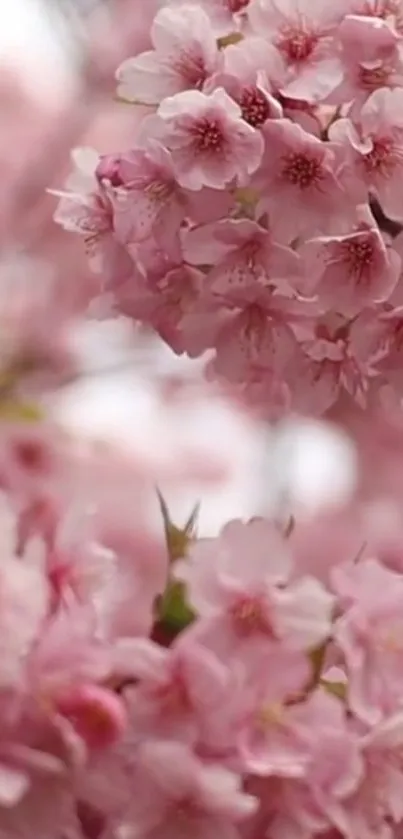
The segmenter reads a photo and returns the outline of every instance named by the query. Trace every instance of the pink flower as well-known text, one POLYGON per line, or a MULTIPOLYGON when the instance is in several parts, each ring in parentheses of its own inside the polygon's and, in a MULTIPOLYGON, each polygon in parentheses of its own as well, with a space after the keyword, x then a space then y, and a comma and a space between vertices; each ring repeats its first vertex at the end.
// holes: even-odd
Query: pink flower
POLYGON ((261 190, 263 207, 268 210, 273 223, 273 233, 281 239, 289 242, 301 235, 311 235, 331 226, 335 219, 347 207, 347 198, 343 191, 338 178, 339 162, 331 147, 287 119, 279 119, 266 122, 261 132, 265 141, 265 151, 261 165, 252 179, 252 184, 261 190), (278 207, 284 208, 283 212, 278 212, 278 207))
POLYGON ((112 551, 108 550, 90 538, 88 515, 86 522, 84 517, 75 510, 71 510, 59 524, 48 552, 47 561, 47 573, 50 585, 53 591, 54 605, 77 603, 98 606, 106 587, 110 586, 116 567, 116 558, 112 551))
MULTIPOLYGON (((299 706, 293 704, 298 697, 302 702, 304 690, 309 683, 311 675, 308 659, 302 653, 281 650, 259 658, 255 667, 245 665, 247 683, 244 690, 238 692, 238 713, 233 724, 232 736, 236 743, 239 756, 246 771, 255 774, 265 776, 275 775, 296 778, 303 776, 307 763, 306 752, 299 741, 294 729, 294 717, 298 715, 299 706)), ((230 719, 234 713, 230 703, 228 703, 227 715, 230 719)))
POLYGON ((89 606, 84 607, 73 604, 69 609, 60 610, 47 621, 46 631, 41 634, 39 642, 32 651, 28 664, 29 678, 36 694, 49 699, 66 694, 66 687, 105 681, 110 674, 111 666, 111 656, 104 643, 97 633, 97 623, 93 612, 89 606))
POLYGON ((282 65, 277 53, 263 38, 248 37, 239 43, 227 46, 224 51, 224 64, 222 73, 216 73, 206 85, 205 93, 217 87, 222 87, 240 106, 243 118, 247 123, 256 128, 260 128, 268 118, 280 118, 283 114, 281 105, 273 94, 282 75, 282 65))
MULTIPOLYGON (((284 294, 262 289, 260 285, 255 285, 244 298, 243 303, 239 293, 236 309, 229 293, 220 300, 224 311, 228 309, 233 311, 224 318, 214 337, 216 356, 211 365, 214 370, 233 382, 256 383, 265 383, 266 387, 270 387, 284 377, 300 351, 294 331, 294 327, 310 319, 312 311, 308 302, 284 294)), ((216 297, 217 305, 220 299, 216 297)))
POLYGON ((263 297, 265 291, 269 293, 277 287, 287 289, 293 284, 301 271, 299 258, 295 252, 288 248, 275 243, 270 232, 254 222, 246 220, 223 220, 215 225, 196 227, 184 237, 184 258, 193 265, 211 265, 207 280, 210 292, 230 304, 235 305, 255 301, 261 291, 263 297))
POLYGON ((361 738, 361 749, 363 764, 363 772, 361 781, 356 791, 345 802, 342 811, 335 815, 334 822, 342 833, 356 839, 363 836, 373 839, 378 836, 388 837, 393 835, 391 828, 401 824, 403 816, 402 800, 403 786, 403 715, 401 711, 387 718, 361 738))
POLYGON ((205 280, 204 274, 186 264, 170 270, 155 282, 150 281, 144 289, 138 292, 131 308, 131 314, 150 324, 177 354, 188 353, 193 356, 198 355, 210 345, 211 336, 214 331, 211 309, 202 303, 205 280))
POLYGON ((353 103, 352 115, 356 116, 365 102, 374 91, 383 88, 394 88, 403 86, 403 65, 398 43, 398 36, 388 22, 377 17, 362 17, 358 15, 347 15, 339 27, 339 33, 342 49, 342 59, 344 67, 344 77, 342 83, 328 96, 328 101, 334 104, 353 103))
POLYGON ((333 585, 345 613, 337 620, 334 638, 344 654, 347 667, 350 705, 359 718, 371 725, 378 722, 387 714, 392 713, 401 706, 403 649, 401 641, 402 627, 403 578, 372 559, 363 559, 359 563, 334 568, 332 575, 333 585))
POLYGON ((373 367, 382 378, 392 385, 397 397, 401 392, 401 371, 403 344, 403 306, 395 308, 388 308, 384 311, 379 313, 377 320, 368 324, 364 339, 359 343, 363 353, 370 357, 373 367))
POLYGON ((128 660, 132 675, 136 680, 136 686, 127 690, 126 694, 129 708, 131 732, 141 739, 152 738, 176 739, 199 743, 204 742, 207 737, 212 723, 217 724, 217 718, 223 717, 236 682, 228 668, 216 658, 213 652, 194 643, 184 635, 170 649, 166 650, 146 639, 131 642, 128 660))
POLYGON ((287 709, 304 697, 306 686, 310 683, 312 669, 308 658, 303 652, 287 650, 282 647, 261 650, 258 654, 242 659, 230 659, 232 683, 223 704, 214 715, 210 713, 207 736, 204 741, 209 754, 229 760, 242 767, 245 772, 265 775, 272 774, 268 763, 276 755, 278 762, 273 772, 283 775, 298 775, 299 755, 291 743, 287 755, 287 734, 282 724, 287 715, 287 709))
POLYGON ((246 524, 236 521, 227 524, 217 539, 204 539, 196 543, 189 558, 175 566, 175 576, 186 584, 190 603, 203 620, 195 628, 196 635, 223 654, 238 652, 247 655, 249 649, 269 648, 281 645, 292 650, 306 650, 320 643, 329 634, 333 599, 316 580, 306 577, 288 584, 292 565, 286 546, 271 524, 261 519, 255 519, 246 524))
POLYGON ((76 170, 67 182, 66 191, 55 193, 62 197, 54 215, 54 220, 66 230, 83 236, 88 258, 92 269, 112 281, 129 276, 133 271, 133 264, 128 254, 114 236, 114 197, 113 188, 105 181, 100 184, 95 176, 99 155, 91 149, 77 149, 73 154, 76 170))
MULTIPOLYGON (((341 820, 364 775, 364 767, 360 752, 360 740, 346 716, 343 704, 319 688, 306 701, 289 709, 278 722, 281 737, 281 724, 284 723, 283 738, 289 737, 289 748, 293 745, 295 753, 295 777, 287 778, 285 773, 275 803, 275 815, 271 822, 271 834, 279 838, 288 827, 288 835, 309 836, 322 833, 335 824, 344 832, 341 820)), ((279 764, 281 759, 281 750, 278 755, 279 764)), ((346 829, 345 835, 350 835, 346 829)))
POLYGON ((210 839, 214 835, 229 839, 237 839, 240 835, 236 827, 237 823, 249 817, 256 809, 257 803, 254 797, 241 791, 241 780, 238 775, 218 765, 201 762, 185 744, 170 741, 160 742, 151 740, 139 746, 133 780, 133 788, 136 792, 121 819, 121 826, 127 839, 147 839, 164 839, 175 836, 182 839, 191 835, 198 839, 210 839))
POLYGON ((240 107, 221 89, 216 89, 209 95, 196 91, 186 91, 164 100, 157 111, 160 118, 159 133, 160 140, 171 152, 176 176, 179 184, 191 190, 199 190, 204 186, 220 189, 225 188, 232 180, 240 181, 256 170, 259 165, 263 151, 263 141, 261 135, 243 120, 240 107))
POLYGON ((121 738, 126 726, 126 711, 121 699, 107 683, 125 675, 127 667, 121 650, 108 645, 103 641, 93 612, 88 608, 78 607, 74 605, 70 608, 66 607, 47 622, 46 628, 26 662, 26 682, 32 701, 42 713, 49 729, 55 729, 73 755, 81 761, 85 755, 85 751, 108 747, 121 738))
POLYGON ((150 140, 144 149, 136 149, 119 157, 113 156, 109 164, 107 160, 101 158, 101 164, 104 170, 110 169, 109 175, 114 178, 118 187, 114 205, 114 230, 116 238, 126 246, 139 265, 144 261, 144 249, 134 248, 133 245, 145 244, 146 248, 152 246, 154 252, 162 248, 165 254, 178 252, 178 237, 181 224, 187 215, 196 222, 218 218, 230 211, 233 201, 230 195, 223 192, 206 188, 196 192, 189 192, 179 187, 175 177, 172 160, 168 151, 157 142, 150 140), (154 237, 155 245, 150 242, 150 237, 154 237))
POLYGON ((382 88, 373 92, 362 107, 358 121, 354 124, 348 119, 336 119, 329 132, 329 136, 332 141, 343 144, 350 152, 356 180, 363 200, 367 200, 367 192, 370 188, 376 195, 386 215, 393 219, 403 219, 403 200, 398 186, 403 170, 403 89, 390 90, 382 88))
POLYGON ((165 7, 160 10, 155 17, 151 29, 151 38, 154 49, 124 61, 117 70, 118 95, 127 100, 141 101, 146 104, 158 104, 166 97, 190 89, 201 90, 208 77, 218 71, 222 60, 208 15, 198 4, 184 4, 177 8, 165 7))
POLYGON ((113 224, 117 239, 125 245, 141 242, 153 235, 165 241, 174 236, 183 218, 185 210, 184 203, 174 175, 171 158, 168 152, 157 143, 150 141, 146 149, 135 149, 115 161, 113 174, 120 189, 116 195, 113 224))
POLYGON ((361 408, 366 406, 374 371, 370 363, 372 359, 372 347, 368 347, 366 330, 376 316, 372 310, 368 310, 347 322, 343 316, 330 312, 317 320, 314 335, 302 341, 304 352, 295 358, 295 364, 287 370, 287 379, 295 409, 300 412, 310 414, 323 414, 336 403, 343 391, 347 392, 361 408))
MULTIPOLYGON (((318 361, 306 354, 302 354, 295 362, 289 373, 288 380, 288 386, 290 394, 290 403, 293 409, 300 414, 307 416, 323 416, 339 399, 341 388, 341 380, 344 374, 344 367, 349 375, 348 388, 353 390, 354 395, 358 394, 361 402, 363 398, 362 393, 362 379, 357 377, 355 365, 341 354, 340 359, 336 361, 329 358, 318 361)), ((329 352, 334 349, 329 347, 329 352)))
POLYGON ((290 0, 281 4, 271 0, 256 0, 251 5, 249 14, 254 31, 259 34, 265 33, 272 44, 276 47, 284 63, 285 69, 285 77, 280 91, 288 97, 313 102, 322 101, 341 82, 342 70, 333 35, 343 13, 337 5, 330 4, 325 0, 316 0, 315 4, 307 0, 290 0))
POLYGON ((302 252, 310 293, 315 293, 319 301, 327 309, 351 317, 356 316, 363 308, 389 299, 399 279, 401 267, 400 258, 392 248, 387 248, 376 226, 368 223, 360 223, 349 235, 334 237, 322 237, 311 240, 304 244, 302 252))

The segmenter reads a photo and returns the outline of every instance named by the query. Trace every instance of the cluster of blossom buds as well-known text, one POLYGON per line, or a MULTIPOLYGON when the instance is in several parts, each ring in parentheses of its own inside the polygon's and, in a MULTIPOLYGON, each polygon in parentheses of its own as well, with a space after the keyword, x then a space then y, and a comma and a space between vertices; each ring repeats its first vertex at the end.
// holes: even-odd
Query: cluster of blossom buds
MULTIPOLYGON (((0 467, 2 547, 0 575, 0 839, 390 839, 403 834, 403 0, 161 0, 145 38, 147 50, 124 60, 116 71, 118 107, 133 116, 133 137, 125 150, 104 154, 85 146, 73 149, 74 170, 65 184, 48 183, 66 263, 57 283, 43 262, 4 257, 0 267, 0 467), (159 483, 181 486, 191 480, 214 481, 214 465, 173 427, 188 401, 197 409, 206 386, 267 425, 275 437, 299 422, 334 428, 354 454, 354 478, 337 502, 307 511, 286 488, 274 513, 226 523, 217 536, 201 536, 196 507, 183 528, 174 524, 159 483), (84 371, 84 344, 115 357, 126 348, 129 335, 157 335, 177 357, 205 357, 205 384, 157 376, 151 360, 137 355, 170 417, 168 455, 154 427, 150 446, 74 433, 53 414, 54 396, 84 371), (69 253, 84 246, 89 276, 82 277, 69 253), (151 523, 150 496, 158 506, 162 533, 151 523)), ((134 19, 149 0, 132 1, 134 19)))

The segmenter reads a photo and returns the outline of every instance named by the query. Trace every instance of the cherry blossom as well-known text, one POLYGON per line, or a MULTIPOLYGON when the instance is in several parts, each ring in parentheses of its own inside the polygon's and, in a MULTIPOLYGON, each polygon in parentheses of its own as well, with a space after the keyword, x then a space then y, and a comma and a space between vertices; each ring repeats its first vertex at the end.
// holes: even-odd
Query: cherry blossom
POLYGON ((399 633, 401 585, 400 576, 385 568, 374 560, 368 559, 354 566, 333 570, 334 586, 347 607, 345 612, 336 625, 336 636, 345 656, 349 677, 349 700, 359 717, 368 722, 377 722, 385 715, 398 709, 400 705, 399 668, 398 662, 400 653, 399 633), (370 678, 368 669, 373 661, 375 656, 378 663, 370 678), (354 590, 358 583, 360 589, 354 590))
POLYGON ((349 235, 338 237, 324 237, 307 241, 304 246, 304 260, 311 292, 315 292, 325 308, 342 314, 347 318, 354 317, 367 306, 386 300, 390 297, 400 276, 400 259, 393 249, 387 249, 377 228, 361 222, 349 235))
POLYGON ((342 78, 342 69, 334 44, 333 35, 342 17, 342 10, 338 4, 330 5, 323 0, 312 5, 308 0, 288 2, 281 5, 273 0, 256 0, 251 4, 250 15, 252 27, 259 34, 263 31, 278 51, 285 65, 286 73, 281 92, 292 98, 307 100, 312 102, 321 101, 338 86, 342 78))
POLYGON ((341 213, 346 200, 338 175, 340 164, 336 155, 329 146, 286 118, 267 122, 262 130, 265 142, 265 151, 261 165, 253 178, 253 184, 263 192, 262 204, 273 216, 274 232, 283 240, 289 242, 301 235, 311 234, 327 225, 331 225, 336 214, 341 213), (279 215, 274 211, 278 201, 287 206, 287 213, 279 215))
POLYGON ((185 745, 175 742, 160 742, 150 740, 139 747, 133 777, 133 785, 138 790, 121 822, 135 825, 142 836, 162 836, 177 833, 184 837, 191 829, 197 837, 207 836, 213 830, 235 839, 239 834, 235 826, 254 812, 256 805, 253 797, 241 791, 239 777, 227 769, 203 763, 185 745))
POLYGON ((197 91, 180 93, 165 100, 158 109, 161 124, 158 133, 161 139, 171 153, 178 184, 193 190, 198 190, 205 186, 218 189, 228 186, 234 179, 241 180, 258 168, 263 150, 263 142, 260 134, 242 120, 241 108, 220 87, 209 95, 197 91))
POLYGON ((191 603, 205 620, 200 625, 201 638, 205 632, 214 648, 247 655, 248 647, 282 644, 291 650, 308 649, 323 640, 327 635, 333 599, 314 579, 303 578, 287 586, 291 561, 286 552, 286 548, 267 522, 256 519, 245 525, 235 521, 227 524, 217 541, 209 540, 200 541, 188 561, 176 567, 176 576, 186 584, 191 603), (260 544, 261 534, 266 532, 272 544, 268 555, 265 540, 260 544), (249 545, 249 565, 243 563, 245 542, 249 545), (251 540, 256 545, 254 553, 250 552, 251 540))
POLYGON ((389 716, 382 722, 363 737, 361 746, 364 769, 362 780, 354 794, 346 800, 344 811, 337 821, 353 836, 363 835, 374 836, 377 829, 388 835, 391 825, 398 825, 401 820, 401 800, 399 792, 402 777, 401 768, 402 718, 400 711, 389 716))
POLYGON ((355 170, 358 189, 364 190, 363 198, 366 199, 367 188, 373 190, 388 217, 400 219, 402 215, 400 193, 396 186, 401 164, 403 136, 401 118, 399 114, 403 99, 401 89, 390 90, 382 88, 372 94, 362 108, 358 123, 354 124, 348 119, 337 120, 331 127, 329 134, 330 138, 351 150, 351 160, 355 170))
POLYGON ((224 718, 223 710, 232 697, 231 691, 237 683, 235 675, 206 648, 186 640, 184 636, 167 651, 144 639, 139 639, 130 646, 130 667, 137 682, 136 686, 127 691, 127 695, 130 712, 130 731, 140 739, 155 737, 166 739, 176 739, 199 744, 210 739, 208 730, 217 724, 217 718, 224 718))
POLYGON ((398 43, 398 35, 389 25, 388 21, 377 17, 370 17, 355 15, 347 15, 341 24, 338 32, 343 52, 344 77, 340 85, 330 94, 327 100, 338 104, 342 102, 352 102, 354 114, 360 110, 362 106, 373 92, 379 89, 386 88, 392 89, 401 87, 403 79, 402 73, 403 69, 398 43))
POLYGON ((284 75, 282 63, 274 48, 270 49, 268 44, 263 38, 251 37, 234 44, 229 44, 224 50, 222 71, 215 74, 205 86, 206 91, 218 86, 223 87, 230 96, 240 105, 244 120, 257 129, 261 127, 268 118, 277 118, 282 116, 282 107, 274 94, 284 75))
POLYGON ((140 100, 147 104, 157 104, 166 97, 190 89, 201 90, 209 76, 220 69, 220 56, 208 15, 197 4, 175 8, 163 7, 155 17, 151 29, 151 34, 154 50, 126 60, 117 71, 118 93, 122 98, 130 100, 140 100))
POLYGON ((91 265, 96 272, 105 272, 105 277, 117 274, 127 276, 133 270, 130 257, 115 238, 113 222, 113 193, 110 185, 106 182, 99 183, 95 175, 99 157, 95 150, 83 149, 75 152, 76 171, 66 184, 66 191, 61 194, 61 200, 53 218, 66 230, 74 231, 83 236, 85 246, 91 265))
POLYGON ((298 255, 290 249, 276 243, 270 233, 255 223, 248 220, 220 221, 215 227, 198 227, 189 232, 184 241, 184 255, 186 260, 192 264, 200 264, 202 260, 214 266, 208 275, 208 283, 211 293, 235 305, 249 301, 254 302, 261 289, 262 295, 266 289, 269 297, 271 289, 282 288, 282 280, 285 287, 293 284, 298 277, 300 270, 298 255))

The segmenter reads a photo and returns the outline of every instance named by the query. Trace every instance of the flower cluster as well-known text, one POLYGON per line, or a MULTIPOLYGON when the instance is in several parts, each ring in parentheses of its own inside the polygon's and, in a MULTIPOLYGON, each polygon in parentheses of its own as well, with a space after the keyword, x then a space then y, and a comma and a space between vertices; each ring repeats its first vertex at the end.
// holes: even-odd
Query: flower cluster
POLYGON ((68 259, 74 238, 63 234, 62 282, 39 261, 4 252, 0 272, 0 551, 0 839, 212 839, 400 839, 403 825, 403 375, 403 0, 167 0, 155 11, 146 51, 125 60, 117 70, 118 98, 133 115, 133 141, 125 151, 103 154, 83 146, 73 151, 74 170, 63 190, 51 180, 56 223, 82 237, 90 270, 86 276, 68 259), (289 417, 330 419, 354 449, 356 478, 336 505, 307 514, 283 480, 274 516, 229 521, 214 538, 198 535, 196 507, 183 528, 174 525, 158 483, 213 482, 223 464, 216 451, 211 458, 174 425, 181 411, 206 393, 204 384, 157 374, 152 363, 136 354, 134 362, 152 382, 163 422, 148 429, 148 444, 75 432, 54 416, 54 395, 85 372, 88 354, 121 361, 137 333, 157 333, 177 356, 206 357, 206 378, 234 404, 251 406, 279 442, 289 417), (156 529, 150 498, 160 501, 164 534, 156 529))
POLYGON ((117 72, 119 98, 149 106, 131 150, 103 156, 89 151, 78 156, 73 188, 61 202, 55 218, 66 228, 83 235, 92 263, 123 313, 153 326, 177 353, 196 355, 211 350, 210 375, 230 382, 270 416, 289 410, 324 415, 345 393, 363 408, 388 387, 400 397, 402 302, 402 227, 403 115, 402 10, 399 0, 305 0, 298 2, 207 0, 197 3, 169 2, 157 12, 150 31, 151 49, 123 62, 117 72))

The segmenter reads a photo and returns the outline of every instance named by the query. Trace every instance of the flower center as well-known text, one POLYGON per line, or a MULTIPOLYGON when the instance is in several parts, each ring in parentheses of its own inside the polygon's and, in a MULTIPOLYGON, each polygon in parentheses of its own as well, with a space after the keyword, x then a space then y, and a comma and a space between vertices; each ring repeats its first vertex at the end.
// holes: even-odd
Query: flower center
POLYGON ((216 154, 222 152, 224 144, 224 137, 218 121, 204 118, 196 122, 192 129, 192 133, 194 140, 194 144, 199 152, 216 154))
POLYGON ((150 199, 156 203, 163 203, 167 201, 171 196, 173 192, 173 185, 171 181, 154 180, 146 186, 145 191, 147 195, 150 199))
POLYGON ((389 81, 392 70, 390 66, 382 63, 375 67, 366 67, 362 65, 359 66, 358 75, 359 84, 365 91, 373 91, 379 88, 388 86, 389 81))
POLYGON ((258 634, 263 634, 267 636, 274 637, 274 632, 263 605, 262 601, 256 597, 245 596, 238 599, 230 608, 230 613, 236 632, 243 637, 247 637, 258 634))
POLYGON ((367 173, 371 173, 378 172, 382 174, 386 174, 390 171, 392 162, 391 160, 392 142, 388 139, 380 139, 374 141, 372 150, 364 156, 363 161, 367 173))
POLYGON ((96 176, 99 181, 106 179, 110 182, 113 187, 117 187, 121 186, 123 182, 120 173, 120 160, 118 155, 103 155, 98 164, 96 171, 96 176))
POLYGON ((299 63, 307 60, 311 55, 318 42, 318 38, 316 34, 308 31, 301 26, 290 26, 282 29, 277 45, 280 50, 291 63, 299 63))
POLYGON ((258 709, 256 721, 257 725, 262 731, 266 731, 270 728, 280 726, 284 723, 285 711, 283 706, 279 703, 268 703, 258 709))
POLYGON ((34 440, 19 440, 12 443, 12 448, 19 465, 23 468, 30 472, 38 473, 46 472, 50 466, 50 453, 40 441, 34 440))
POLYGON ((322 176, 321 164, 317 159, 302 153, 291 153, 283 158, 284 162, 282 173, 283 178, 288 181, 291 185, 299 187, 300 190, 304 190, 321 180, 322 176))
POLYGON ((228 10, 232 13, 236 13, 241 11, 249 5, 250 0, 227 0, 227 2, 228 10))
POLYGON ((171 674, 170 679, 164 684, 158 687, 156 691, 156 695, 158 699, 162 704, 165 713, 183 713, 188 711, 191 707, 191 703, 187 688, 180 672, 176 668, 171 674))
POLYGON ((354 275, 358 283, 367 278, 373 262, 374 254, 374 247, 372 242, 368 240, 360 240, 362 241, 346 242, 342 244, 342 256, 344 261, 347 265, 350 274, 354 275))
POLYGON ((207 77, 207 74, 203 56, 196 51, 183 52, 176 57, 172 66, 175 71, 187 82, 188 86, 197 89, 201 89, 207 77))
POLYGON ((253 127, 261 127, 270 115, 270 106, 264 94, 255 86, 250 86, 244 88, 241 94, 239 102, 242 112, 243 119, 253 127))

